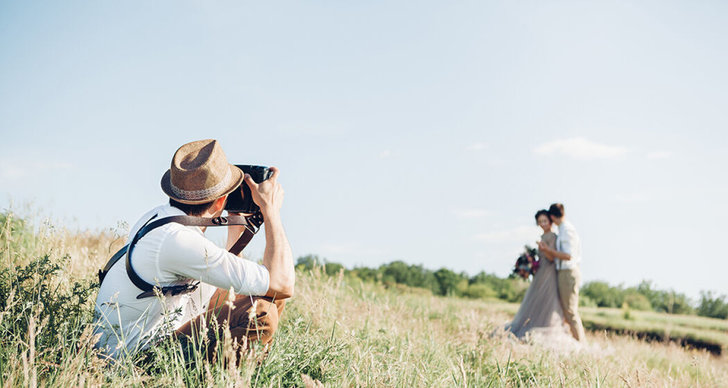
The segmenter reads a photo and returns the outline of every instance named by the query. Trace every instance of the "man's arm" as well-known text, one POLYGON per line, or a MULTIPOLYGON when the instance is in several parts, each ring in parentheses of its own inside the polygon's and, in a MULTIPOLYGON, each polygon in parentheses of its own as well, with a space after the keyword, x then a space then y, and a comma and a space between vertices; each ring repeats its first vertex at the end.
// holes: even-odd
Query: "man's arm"
POLYGON ((292 252, 283 227, 280 215, 280 209, 282 205, 284 194, 282 187, 277 181, 279 170, 274 167, 270 167, 273 174, 271 178, 259 184, 255 183, 250 175, 246 174, 245 181, 249 185, 254 202, 259 206, 265 220, 264 224, 266 240, 266 245, 262 264, 268 269, 270 277, 269 288, 266 296, 282 299, 291 297, 294 293, 295 277, 295 270, 293 262, 292 252))
POLYGON ((543 250, 546 254, 558 259, 565 261, 571 260, 572 249, 575 232, 569 228, 565 228, 564 234, 558 236, 561 250, 556 250, 549 247, 545 243, 541 242, 539 244, 539 249, 543 250))
POLYGON ((539 246, 539 253, 543 254, 544 258, 551 262, 553 262, 555 258, 553 254, 548 252, 540 247, 541 247, 542 242, 538 242, 539 246))
POLYGON ((270 276, 268 269, 264 266, 248 260, 241 259, 221 248, 200 233, 188 228, 182 227, 171 233, 166 237, 160 248, 159 265, 162 276, 167 275, 163 281, 173 281, 182 278, 196 279, 227 291, 232 287, 236 293, 248 295, 265 295, 269 288, 270 276))
POLYGON ((546 256, 549 260, 553 261, 554 258, 562 260, 570 260, 572 256, 568 253, 558 251, 551 248, 543 242, 539 242, 539 249, 544 252, 546 256))

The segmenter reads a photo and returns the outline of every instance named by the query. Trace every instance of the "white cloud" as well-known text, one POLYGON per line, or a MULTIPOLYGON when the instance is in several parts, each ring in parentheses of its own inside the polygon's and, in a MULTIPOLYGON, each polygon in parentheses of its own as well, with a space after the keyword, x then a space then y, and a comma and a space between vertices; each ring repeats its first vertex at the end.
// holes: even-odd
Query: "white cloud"
POLYGON ((612 159, 617 158, 627 153, 628 149, 622 146, 613 146, 597 143, 582 137, 577 137, 573 138, 557 140, 542 144, 534 148, 534 153, 538 155, 549 156, 559 155, 581 160, 604 159, 612 159))
POLYGON ((466 150, 471 151, 480 151, 484 150, 488 148, 488 144, 480 142, 476 142, 476 143, 471 144, 466 147, 466 150))
POLYGON ((379 153, 378 156, 381 159, 386 159, 392 156, 392 151, 388 149, 386 150, 384 150, 379 153))
POLYGON ((469 208, 465 209, 459 209, 452 211, 453 215, 459 218, 464 219, 469 219, 482 218, 488 216, 489 212, 487 210, 478 208, 469 208))
POLYGON ((498 231, 481 233, 474 236, 478 240, 490 243, 503 243, 526 244, 532 245, 540 239, 541 231, 537 226, 522 226, 498 231))
POLYGON ((672 153, 668 151, 655 151, 647 153, 646 158, 649 159, 666 159, 671 157, 672 153))

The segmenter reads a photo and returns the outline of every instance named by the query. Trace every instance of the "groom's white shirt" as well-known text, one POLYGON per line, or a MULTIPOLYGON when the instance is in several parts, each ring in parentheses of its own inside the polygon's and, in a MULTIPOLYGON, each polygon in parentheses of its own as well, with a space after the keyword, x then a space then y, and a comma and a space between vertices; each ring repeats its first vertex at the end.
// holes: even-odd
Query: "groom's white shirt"
POLYGON ((558 227, 557 251, 567 253, 571 256, 571 260, 562 260, 556 259, 556 266, 557 270, 578 268, 581 260, 581 242, 574 226, 568 220, 564 219, 558 227))

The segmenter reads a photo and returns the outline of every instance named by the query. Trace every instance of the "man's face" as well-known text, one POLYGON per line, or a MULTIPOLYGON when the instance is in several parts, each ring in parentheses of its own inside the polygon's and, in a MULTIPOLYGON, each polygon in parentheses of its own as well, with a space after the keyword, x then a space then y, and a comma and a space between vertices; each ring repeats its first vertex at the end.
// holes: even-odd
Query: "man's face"
POLYGON ((561 221, 561 218, 553 216, 554 215, 549 215, 549 217, 554 224, 559 225, 560 225, 561 221))

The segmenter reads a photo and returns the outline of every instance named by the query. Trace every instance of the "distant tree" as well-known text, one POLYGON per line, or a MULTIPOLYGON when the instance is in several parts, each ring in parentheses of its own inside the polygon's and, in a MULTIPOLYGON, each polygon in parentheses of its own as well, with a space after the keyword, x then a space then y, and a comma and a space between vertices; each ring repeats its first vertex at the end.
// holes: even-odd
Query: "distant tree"
POLYGON ((668 293, 669 308, 668 313, 675 314, 694 314, 695 310, 689 298, 684 294, 675 292, 674 290, 670 290, 668 293))
POLYGON ((463 278, 462 276, 450 270, 445 268, 441 268, 434 273, 434 276, 437 282, 437 289, 432 291, 437 294, 445 296, 448 295, 457 295, 458 287, 459 284, 463 278))
POLYGON ((309 254, 309 255, 302 256, 297 259, 296 265, 296 269, 309 271, 315 267, 322 266, 323 262, 317 255, 313 255, 309 254))
POLYGON ((660 312, 667 312, 669 308, 667 295, 664 291, 656 290, 653 285, 651 281, 643 280, 637 287, 637 292, 645 296, 649 300, 653 310, 660 312))
POLYGON ((645 295, 650 302, 653 309, 658 312, 665 312, 671 314, 690 314, 694 313, 694 310, 689 299, 685 294, 677 293, 673 290, 668 291, 655 289, 651 281, 642 281, 636 290, 641 294, 645 295))
POLYGON ((725 295, 715 296, 711 291, 702 291, 699 304, 696 310, 698 315, 703 316, 724 319, 728 319, 728 305, 725 295))
POLYGON ((409 265, 401 261, 396 261, 380 266, 379 271, 381 273, 383 282, 390 282, 408 285, 408 286, 413 287, 429 288, 436 292, 437 285, 436 280, 432 271, 426 269, 421 265, 409 265))
POLYGON ((357 278, 361 279, 362 281, 371 282, 376 282, 381 281, 381 275, 380 270, 367 267, 356 267, 350 271, 350 275, 357 278))
POLYGON ((298 270, 310 271, 315 267, 319 267, 325 270, 323 272, 330 276, 338 274, 341 270, 345 270, 345 268, 342 264, 334 262, 327 261, 326 259, 322 259, 318 256, 309 254, 309 255, 302 256, 297 259, 296 266, 298 270))
POLYGON ((623 292, 620 287, 611 287, 606 282, 600 281, 594 281, 585 284, 580 290, 580 294, 587 297, 593 301, 600 307, 621 307, 624 301, 623 292))
POLYGON ((324 264, 324 271, 328 276, 338 275, 340 272, 345 271, 345 267, 342 264, 334 262, 325 261, 324 264))

